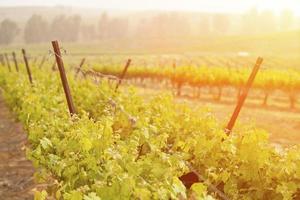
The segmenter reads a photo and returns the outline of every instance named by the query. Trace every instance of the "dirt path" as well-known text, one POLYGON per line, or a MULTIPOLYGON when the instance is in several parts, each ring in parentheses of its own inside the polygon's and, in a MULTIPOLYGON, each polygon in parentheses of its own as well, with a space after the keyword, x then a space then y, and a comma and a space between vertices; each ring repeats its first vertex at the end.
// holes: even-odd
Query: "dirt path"
POLYGON ((23 130, 21 124, 15 121, 13 116, 5 104, 0 93, 0 199, 19 200, 19 199, 26 200, 33 199, 33 194, 32 190, 34 186, 33 176, 34 170, 31 162, 26 159, 25 154, 25 150, 24 146, 26 142, 26 135, 23 130))

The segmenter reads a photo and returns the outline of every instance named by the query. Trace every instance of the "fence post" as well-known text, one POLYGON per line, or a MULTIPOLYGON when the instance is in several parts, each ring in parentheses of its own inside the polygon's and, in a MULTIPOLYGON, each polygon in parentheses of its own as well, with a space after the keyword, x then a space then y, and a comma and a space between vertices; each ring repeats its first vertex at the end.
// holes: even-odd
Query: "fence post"
POLYGON ((176 60, 174 58, 172 66, 175 71, 177 65, 176 64, 176 60))
POLYGON ((228 124, 225 130, 228 136, 230 134, 235 124, 237 118, 246 99, 249 91, 253 83, 259 69, 263 61, 263 58, 259 57, 258 56, 256 63, 248 80, 243 91, 238 100, 236 107, 228 124))
POLYGON ((38 57, 36 56, 33 61, 32 65, 35 66, 35 65, 37 61, 38 57))
POLYGON ((22 49, 23 58, 25 63, 26 68, 29 80, 32 85, 33 81, 32 83, 32 77, 30 68, 28 63, 28 59, 27 58, 25 49, 22 49))
POLYGON ((57 62, 55 60, 51 68, 53 70, 51 71, 56 71, 56 64, 57 62))
POLYGON ((9 70, 9 72, 11 72, 11 68, 10 64, 7 53, 5 53, 4 56, 9 70))
POLYGON ((43 57, 40 64, 39 65, 39 69, 41 69, 46 60, 46 56, 43 56, 43 57))
POLYGON ((12 52, 13 59, 17 73, 18 71, 19 73, 19 69, 16 57, 16 53, 14 52, 12 52))
POLYGON ((52 41, 52 44, 54 51, 57 64, 59 70, 62 83, 65 94, 66 97, 69 110, 71 116, 75 114, 76 114, 75 108, 73 102, 73 101, 70 90, 68 82, 66 75, 64 66, 63 61, 61 57, 61 54, 58 42, 56 41, 52 41))
POLYGON ((122 82, 123 78, 124 78, 128 68, 130 66, 131 60, 132 59, 128 59, 128 60, 122 73, 120 77, 119 76, 119 80, 116 86, 115 91, 115 93, 118 89, 118 88, 122 82))
POLYGON ((0 54, 0 61, 3 66, 5 66, 4 58, 3 54, 0 54))
POLYGON ((85 58, 84 57, 81 61, 81 62, 77 70, 75 75, 75 79, 77 79, 77 77, 81 69, 85 62, 85 58))

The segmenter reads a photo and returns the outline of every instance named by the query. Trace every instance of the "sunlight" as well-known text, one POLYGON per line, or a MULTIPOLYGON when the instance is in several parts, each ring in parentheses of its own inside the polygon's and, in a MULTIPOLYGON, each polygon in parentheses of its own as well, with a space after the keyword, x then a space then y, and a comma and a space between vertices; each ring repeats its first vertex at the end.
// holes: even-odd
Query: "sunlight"
POLYGON ((232 13, 240 13, 255 7, 259 10, 266 10, 271 11, 276 14, 278 14, 287 9, 292 11, 296 16, 300 16, 300 10, 299 1, 295 0, 287 0, 283 1, 279 0, 242 0, 244 1, 228 0, 219 1, 213 0, 209 1, 197 0, 184 0, 186 1, 178 0, 112 0, 108 1, 102 0, 80 0, 76 1, 72 0, 55 0, 51 1, 35 0, 1 0, 0 5, 7 6, 22 5, 29 6, 33 5, 48 6, 63 5, 67 6, 88 7, 96 7, 104 9, 131 10, 168 10, 191 11, 221 12, 232 13))
POLYGON ((138 199, 183 200, 274 199, 279 200, 300 199, 300 11, 299 0, 93 0, 0 0, 0 199, 71 200, 125 200, 138 199))

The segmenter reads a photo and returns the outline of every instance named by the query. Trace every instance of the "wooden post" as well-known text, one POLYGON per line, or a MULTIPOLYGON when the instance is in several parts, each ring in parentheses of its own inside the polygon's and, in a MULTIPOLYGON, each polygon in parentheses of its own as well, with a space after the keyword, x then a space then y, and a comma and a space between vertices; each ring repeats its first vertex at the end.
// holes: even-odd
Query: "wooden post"
POLYGON ((16 53, 14 52, 12 52, 13 59, 15 66, 17 72, 19 72, 18 63, 17 64, 16 53))
POLYGON ((0 54, 0 61, 3 66, 5 66, 5 63, 3 54, 0 54))
POLYGON ((85 58, 84 57, 81 61, 81 62, 77 70, 75 75, 75 79, 77 79, 77 77, 81 69, 85 62, 85 58))
POLYGON ((26 68, 29 80, 31 84, 33 83, 32 80, 31 71, 28 63, 28 59, 27 58, 25 49, 22 49, 22 52, 26 68))
POLYGON ((39 65, 40 70, 41 69, 46 60, 46 56, 43 56, 43 57, 40 64, 39 65))
POLYGON ((172 66, 175 71, 177 65, 176 64, 176 60, 174 58, 173 63, 173 65, 172 66))
POLYGON ((119 87, 122 82, 123 78, 124 78, 128 68, 130 66, 131 60, 132 59, 128 59, 128 60, 122 73, 120 77, 119 76, 119 80, 116 86, 115 91, 116 92, 117 91, 119 87))
POLYGON ((32 65, 36 66, 35 65, 37 61, 37 58, 39 57, 35 57, 32 64, 32 65))
POLYGON ((73 102, 70 90, 67 79, 64 66, 63 61, 61 57, 61 54, 58 42, 56 41, 52 41, 52 44, 54 51, 57 64, 59 70, 62 83, 65 94, 66 97, 69 110, 71 116, 75 114, 76 114, 75 108, 73 102))
POLYGON ((4 56, 9 70, 9 72, 11 72, 11 68, 10 64, 7 53, 5 53, 4 56))
POLYGON ((52 66, 52 70, 55 71, 56 71, 56 62, 55 60, 52 66))
POLYGON ((228 135, 230 134, 235 124, 237 118, 246 99, 249 91, 253 83, 257 73, 263 61, 263 58, 259 57, 257 60, 255 65, 249 78, 243 91, 238 100, 236 107, 230 120, 227 126, 225 131, 227 134, 228 135))

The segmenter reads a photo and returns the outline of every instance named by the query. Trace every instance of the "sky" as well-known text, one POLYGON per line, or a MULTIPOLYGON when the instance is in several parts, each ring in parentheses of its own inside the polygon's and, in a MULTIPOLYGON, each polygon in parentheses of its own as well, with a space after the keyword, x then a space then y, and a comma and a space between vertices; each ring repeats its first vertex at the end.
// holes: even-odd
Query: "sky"
POLYGON ((52 6, 61 5, 79 7, 88 7, 117 10, 172 10, 195 11, 222 12, 227 12, 240 13, 255 7, 261 10, 270 10, 278 14, 283 10, 288 9, 293 11, 295 15, 300 16, 300 0, 208 0, 210 1, 204 0, 75 0, 53 0, 49 1, 41 0, 0 0, 0 6, 52 6))

